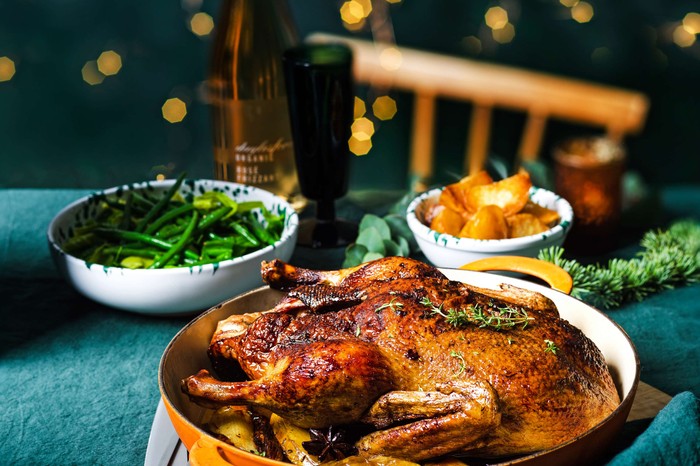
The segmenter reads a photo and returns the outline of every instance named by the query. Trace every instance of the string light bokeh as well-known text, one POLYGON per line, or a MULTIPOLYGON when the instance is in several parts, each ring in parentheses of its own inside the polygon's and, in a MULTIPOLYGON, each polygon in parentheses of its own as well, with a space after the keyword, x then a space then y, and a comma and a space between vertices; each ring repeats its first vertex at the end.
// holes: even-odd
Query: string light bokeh
MULTIPOLYGON (((184 0, 144 5, 139 2, 78 1, 71 5, 26 4, 18 0, 8 2, 0 22, 0 148, 7 162, 0 185, 70 183, 113 184, 105 178, 122 180, 130 169, 133 179, 168 177, 187 167, 199 167, 205 174, 212 155, 206 89, 208 59, 222 1, 184 0), (27 160, 50 153, 54 147, 65 151, 65 161, 75 157, 78 162, 42 172, 27 160), (49 24, 34 19, 42 17, 53 19, 49 24)), ((655 7, 614 5, 598 0, 548 0, 532 5, 521 0, 475 1, 458 5, 448 0, 425 2, 406 0, 289 0, 302 36, 318 30, 376 41, 382 67, 401 73, 402 47, 423 48, 468 58, 542 69, 642 89, 652 80, 662 96, 657 103, 652 94, 652 118, 656 118, 658 131, 693 133, 693 117, 674 119, 657 117, 655 111, 693 115, 690 95, 685 99, 675 94, 697 76, 700 65, 700 11, 696 3, 680 1, 668 6, 661 0, 640 0, 655 7), (632 56, 623 53, 633 49, 645 51, 639 70, 632 56), (680 101, 673 109, 669 96, 680 101)), ((364 166, 387 156, 387 142, 410 119, 412 100, 391 89, 359 89, 355 124, 349 146, 364 166)), ((460 132, 450 123, 439 129, 448 135, 460 132)), ((405 150, 392 139, 396 151, 405 150)))

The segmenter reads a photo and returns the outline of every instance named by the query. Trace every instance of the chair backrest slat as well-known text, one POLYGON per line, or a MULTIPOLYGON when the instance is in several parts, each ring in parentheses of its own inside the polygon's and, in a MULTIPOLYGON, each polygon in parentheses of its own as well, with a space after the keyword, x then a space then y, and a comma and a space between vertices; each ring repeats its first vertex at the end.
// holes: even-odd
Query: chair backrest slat
POLYGON ((491 117, 494 107, 527 113, 527 118, 517 156, 522 161, 537 160, 541 148, 547 121, 557 119, 599 127, 611 138, 621 140, 628 134, 639 132, 644 124, 649 105, 647 97, 641 93, 600 84, 521 69, 374 42, 320 33, 307 37, 308 42, 341 42, 351 46, 354 54, 354 75, 357 82, 380 88, 393 88, 415 93, 415 103, 410 170, 410 180, 419 180, 424 186, 433 174, 433 154, 436 99, 442 98, 473 103, 473 108, 465 159, 465 171, 472 173, 484 166, 489 148, 491 117), (384 53, 394 47, 394 53, 384 53))

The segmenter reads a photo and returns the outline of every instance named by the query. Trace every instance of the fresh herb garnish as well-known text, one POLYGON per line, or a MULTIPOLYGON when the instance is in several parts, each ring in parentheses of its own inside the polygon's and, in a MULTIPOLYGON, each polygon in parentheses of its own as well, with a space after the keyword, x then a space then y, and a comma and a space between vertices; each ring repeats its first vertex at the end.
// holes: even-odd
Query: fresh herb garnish
POLYGON ((458 359, 459 361, 459 371, 454 375, 456 376, 461 375, 466 369, 466 362, 462 353, 458 351, 452 350, 450 354, 450 356, 458 359))
POLYGON ((381 312, 383 310, 388 308, 395 312, 403 308, 403 303, 396 300, 396 298, 392 298, 389 303, 385 303, 378 307, 375 311, 377 313, 381 312))
POLYGON ((475 325, 481 328, 487 327, 497 330, 508 329, 519 325, 523 330, 533 318, 529 316, 526 310, 508 305, 501 307, 496 306, 491 307, 486 310, 479 304, 469 304, 466 309, 457 309, 451 308, 444 311, 442 303, 436 306, 427 296, 421 299, 420 304, 428 307, 431 313, 440 315, 450 324, 456 327, 470 325, 475 325))
POLYGON ((559 349, 553 341, 546 339, 544 341, 546 345, 545 352, 550 352, 556 355, 559 349))

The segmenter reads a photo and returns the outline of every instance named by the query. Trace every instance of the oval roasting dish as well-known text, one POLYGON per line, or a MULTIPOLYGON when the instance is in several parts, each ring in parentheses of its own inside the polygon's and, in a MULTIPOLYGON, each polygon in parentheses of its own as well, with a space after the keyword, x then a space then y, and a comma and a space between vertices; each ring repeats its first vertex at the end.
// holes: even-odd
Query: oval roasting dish
MULTIPOLYGON (((540 292, 554 301, 562 317, 581 329, 600 349, 608 364, 622 401, 616 410, 602 422, 584 434, 554 448, 517 458, 488 464, 508 465, 589 464, 613 441, 624 425, 632 405, 639 381, 640 363, 635 347, 624 330, 600 311, 564 293, 523 280, 488 273, 451 269, 440 269, 449 279, 463 281, 479 287, 497 289, 502 282, 540 292)), ((275 305, 284 293, 263 287, 226 301, 204 313, 187 324, 172 340, 164 352, 159 369, 159 387, 165 408, 178 434, 190 453, 190 460, 193 465, 235 464, 239 466, 278 466, 285 464, 244 451, 220 441, 200 428, 206 410, 191 402, 180 390, 181 380, 203 368, 212 369, 206 353, 209 343, 218 321, 232 315, 269 309, 275 305)))

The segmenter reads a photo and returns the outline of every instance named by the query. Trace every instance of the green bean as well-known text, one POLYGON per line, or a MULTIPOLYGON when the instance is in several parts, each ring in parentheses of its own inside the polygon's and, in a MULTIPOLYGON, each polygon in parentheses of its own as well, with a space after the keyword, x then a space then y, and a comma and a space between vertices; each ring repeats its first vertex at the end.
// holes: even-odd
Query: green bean
POLYGON ((231 208, 227 206, 223 206, 218 208, 208 215, 202 219, 197 228, 198 231, 202 231, 210 227, 215 223, 225 216, 227 213, 231 211, 231 208))
POLYGON ((115 254, 118 256, 139 256, 143 257, 154 258, 158 255, 157 251, 150 249, 136 248, 132 247, 120 246, 109 246, 104 249, 104 253, 115 254))
POLYGON ((174 237, 178 236, 183 232, 186 227, 186 224, 176 224, 172 224, 164 225, 154 236, 161 239, 165 239, 174 237))
MULTIPOLYGON (((192 215, 186 230, 177 242, 164 254, 160 257, 156 259, 149 269, 154 269, 159 268, 168 263, 173 256, 181 252, 185 247, 187 243, 191 240, 192 235, 198 223, 199 217, 199 213, 195 210, 192 215)), ((185 253, 189 252, 186 249, 185 253)))
MULTIPOLYGON (((173 247, 172 243, 163 240, 146 234, 132 231, 104 228, 101 227, 94 230, 95 234, 131 241, 136 241, 163 249, 167 251, 169 249, 173 247)), ((199 256, 190 252, 189 256, 195 259, 199 256)), ((184 253, 187 254, 188 250, 184 253)))
POLYGON ((207 247, 205 246, 202 250, 202 256, 207 256, 211 257, 219 256, 225 254, 231 255, 232 247, 211 246, 207 247))
POLYGON ((258 208, 263 210, 267 209, 261 201, 247 201, 245 202, 240 202, 238 205, 238 213, 246 213, 258 208))
POLYGON ((143 232, 143 231, 151 220, 168 204, 173 196, 178 190, 184 179, 185 174, 183 171, 174 183, 153 207, 139 222, 136 226, 135 231, 138 232, 143 232))
POLYGON ((194 209, 193 205, 188 203, 167 211, 147 227, 143 232, 147 234, 152 234, 160 229, 163 225, 181 215, 190 211, 194 209))
POLYGON ((240 223, 236 222, 232 222, 230 225, 233 229, 250 242, 255 246, 259 246, 260 242, 245 226, 240 223))
POLYGON ((177 193, 184 180, 184 172, 166 192, 153 190, 133 191, 125 188, 114 196, 99 195, 100 207, 95 218, 86 221, 83 225, 75 227, 70 238, 62 245, 66 251, 87 261, 105 265, 134 268, 147 267, 152 268, 200 265, 227 260, 249 253, 278 240, 284 227, 284 215, 273 215, 261 201, 237 202, 226 194, 216 190, 203 193, 185 201, 177 193))
POLYGON ((135 191, 130 191, 134 201, 134 207, 138 207, 140 211, 144 213, 153 208, 155 203, 145 197, 139 193, 135 191))
POLYGON ((129 226, 131 221, 131 217, 133 192, 129 191, 126 194, 126 198, 124 210, 122 218, 118 228, 122 229, 127 229, 129 226))
POLYGON ((264 229, 257 219, 253 215, 249 215, 248 218, 249 222, 256 237, 262 241, 267 244, 274 244, 277 240, 274 236, 264 229))

